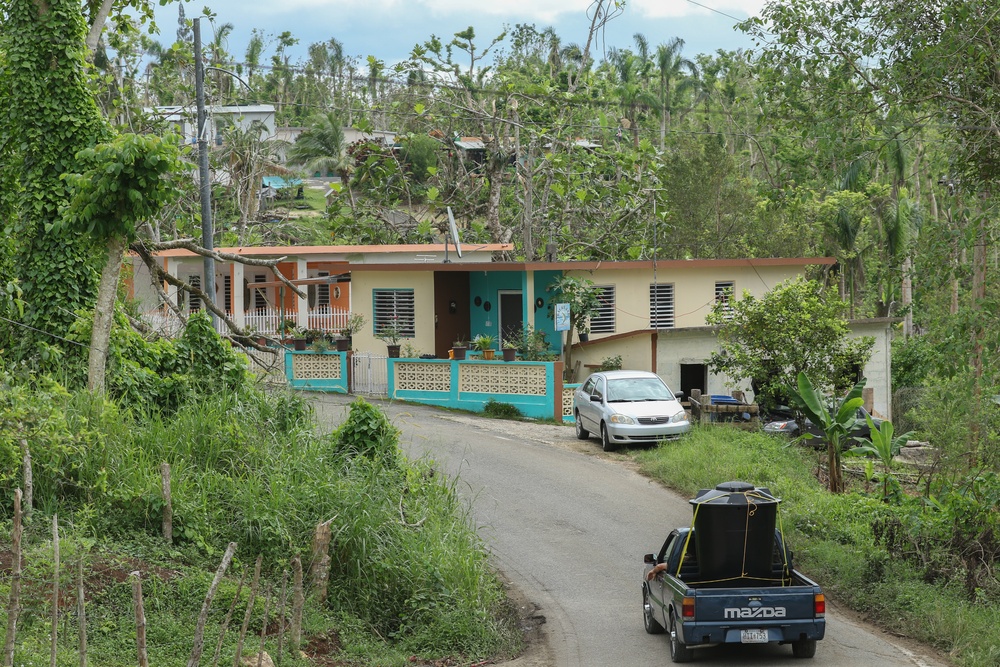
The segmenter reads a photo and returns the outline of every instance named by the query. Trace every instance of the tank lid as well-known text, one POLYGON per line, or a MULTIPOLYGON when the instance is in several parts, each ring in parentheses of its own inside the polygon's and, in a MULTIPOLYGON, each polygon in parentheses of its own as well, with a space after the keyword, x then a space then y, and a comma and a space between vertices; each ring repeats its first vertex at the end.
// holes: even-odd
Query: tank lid
POLYGON ((745 482, 737 481, 730 481, 728 482, 720 483, 715 488, 720 491, 741 493, 755 489, 754 485, 745 482))
POLYGON ((738 481, 730 481, 718 485, 713 489, 701 489, 690 502, 693 506, 708 503, 715 505, 748 505, 750 500, 747 495, 752 496, 752 504, 762 504, 779 503, 780 499, 773 496, 767 487, 756 487, 749 483, 738 481))

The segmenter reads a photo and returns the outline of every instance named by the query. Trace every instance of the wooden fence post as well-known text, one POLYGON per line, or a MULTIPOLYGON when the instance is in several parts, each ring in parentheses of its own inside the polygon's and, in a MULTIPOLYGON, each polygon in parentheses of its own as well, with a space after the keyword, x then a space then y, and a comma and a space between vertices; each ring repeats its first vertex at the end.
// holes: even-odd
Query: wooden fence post
POLYGON ((14 510, 12 536, 12 576, 9 600, 7 610, 7 622, 3 658, 3 667, 13 667, 13 658, 17 619, 20 612, 20 592, 22 580, 21 541, 23 529, 22 524, 22 489, 15 489, 14 500, 14 510))
POLYGON ((240 599, 240 595, 245 582, 247 573, 245 569, 242 574, 235 594, 227 614, 222 623, 212 663, 212 667, 217 667, 219 662, 223 642, 236 607, 240 599))
MULTIPOLYGON (((202 654, 205 625, 210 607, 218 587, 233 557, 237 546, 236 542, 230 542, 206 595, 195 629, 192 651, 187 664, 188 667, 197 667, 202 654)), ((169 467, 166 463, 162 465, 167 471, 164 480, 165 488, 169 488, 169 467)))
POLYGON ((30 517, 33 509, 33 473, 31 456, 27 441, 24 439, 20 439, 20 446, 23 458, 24 506, 25 516, 30 517))
POLYGON ((330 563, 329 548, 332 536, 331 528, 333 519, 317 524, 315 531, 312 547, 312 559, 310 573, 311 585, 318 600, 322 602, 326 599, 330 563))
POLYGON ((136 642, 138 663, 139 667, 149 667, 146 640, 146 620, 145 618, 142 594, 141 575, 139 571, 134 571, 129 575, 132 580, 134 613, 136 622, 136 642))
POLYGON ((251 618, 256 595, 259 586, 260 574, 262 563, 262 556, 258 556, 255 566, 254 576, 252 582, 250 593, 244 618, 237 644, 236 652, 233 663, 233 667, 240 667, 240 662, 242 655, 242 649, 251 618))
POLYGON ((303 574, 301 558, 297 555, 292 558, 293 578, 293 603, 291 627, 292 641, 293 650, 299 650, 301 642, 302 619, 304 604, 303 574))
POLYGON ((53 567, 52 623, 51 634, 50 667, 56 667, 59 608, 59 593, 60 563, 59 542, 58 521, 57 514, 53 514, 52 523, 53 557, 54 562, 53 567))
POLYGON ((162 518, 162 532, 164 540, 169 544, 172 544, 172 509, 171 486, 170 480, 171 474, 170 464, 165 462, 161 464, 161 476, 163 501, 162 518))
POLYGON ((265 641, 267 629, 267 624, 270 611, 270 606, 272 594, 272 586, 268 585, 266 592, 264 614, 260 638, 260 643, 257 663, 257 667, 262 667, 265 645, 265 641))
POLYGON ((78 561, 78 579, 77 602, 78 624, 79 650, 79 661, 80 667, 87 667, 87 630, 86 621, 85 598, 84 559, 82 551, 78 561))
POLYGON ((283 641, 285 629, 285 616, 287 597, 287 590, 288 570, 283 570, 278 616, 279 620, 278 641, 276 660, 277 667, 280 667, 282 659, 283 645, 283 641))

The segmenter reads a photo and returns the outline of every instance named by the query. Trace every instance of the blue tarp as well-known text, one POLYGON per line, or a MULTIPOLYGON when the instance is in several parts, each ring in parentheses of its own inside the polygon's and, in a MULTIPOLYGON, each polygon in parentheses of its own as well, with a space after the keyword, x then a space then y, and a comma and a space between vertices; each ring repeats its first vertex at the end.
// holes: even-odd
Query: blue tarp
POLYGON ((262 179, 263 186, 278 189, 289 188, 298 186, 302 184, 301 179, 295 178, 286 179, 280 176, 264 176, 262 179))

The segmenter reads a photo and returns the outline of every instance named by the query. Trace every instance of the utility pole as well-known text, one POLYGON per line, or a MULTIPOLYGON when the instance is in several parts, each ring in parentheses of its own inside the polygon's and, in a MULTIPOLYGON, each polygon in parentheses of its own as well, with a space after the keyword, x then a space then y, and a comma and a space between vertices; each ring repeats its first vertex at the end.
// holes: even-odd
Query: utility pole
MULTIPOLYGON (((200 18, 195 18, 193 22, 198 140, 198 146, 202 227, 202 246, 209 251, 214 251, 214 235, 211 204, 211 187, 209 167, 209 143, 207 137, 207 116, 205 104, 204 68, 200 24, 200 18)), ((206 256, 203 261, 203 290, 213 304, 215 303, 215 274, 214 259, 206 256)), ((210 311, 213 327, 217 327, 218 319, 214 312, 210 311)))

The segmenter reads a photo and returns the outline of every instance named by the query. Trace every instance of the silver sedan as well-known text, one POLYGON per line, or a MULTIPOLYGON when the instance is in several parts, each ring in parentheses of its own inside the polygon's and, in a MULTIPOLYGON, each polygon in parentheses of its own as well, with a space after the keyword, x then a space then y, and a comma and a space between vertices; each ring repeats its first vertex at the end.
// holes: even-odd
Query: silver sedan
POLYGON ((578 439, 587 439, 591 433, 599 434, 604 451, 611 451, 619 445, 653 443, 666 439, 676 438, 690 430, 691 426, 687 416, 678 399, 664 382, 654 373, 643 371, 604 371, 594 373, 574 392, 573 411, 578 439))

